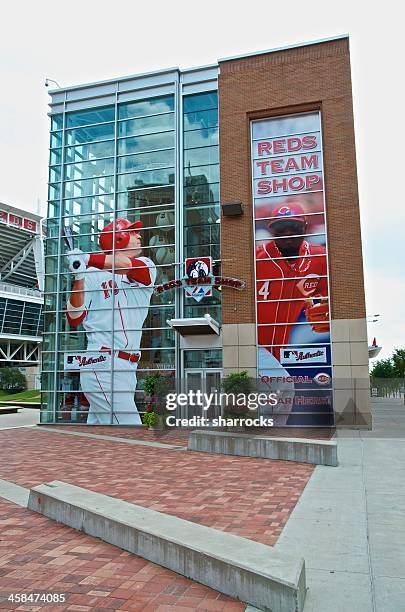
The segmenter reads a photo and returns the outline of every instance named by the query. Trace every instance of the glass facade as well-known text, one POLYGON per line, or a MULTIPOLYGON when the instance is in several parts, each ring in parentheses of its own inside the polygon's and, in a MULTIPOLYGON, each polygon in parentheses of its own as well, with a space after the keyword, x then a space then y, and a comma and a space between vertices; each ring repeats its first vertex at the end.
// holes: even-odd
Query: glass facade
POLYGON ((157 371, 179 375, 178 364, 182 363, 179 343, 166 320, 180 316, 193 317, 208 313, 221 321, 221 293, 217 289, 201 305, 176 290, 155 294, 153 286, 183 277, 186 257, 211 256, 215 275, 220 273, 218 118, 217 92, 183 95, 178 92, 53 115, 51 121, 48 211, 45 257, 46 265, 42 378, 43 400, 42 422, 76 422, 110 424, 137 424, 127 420, 134 394, 138 412, 143 412, 146 399, 142 389, 145 376, 157 371), (88 256, 104 253, 99 244, 100 234, 109 223, 116 223, 109 236, 111 252, 103 264, 88 256), (129 229, 119 232, 118 219, 143 223, 142 230, 129 229), (79 262, 83 256, 86 262, 77 274, 72 261, 72 248, 80 251, 79 262), (91 370, 100 383, 97 389, 84 373, 90 359, 91 370), (126 385, 128 378, 135 379, 136 389, 126 385), (141 246, 134 250, 135 234, 141 241, 141 246), (66 229, 71 233, 73 244, 65 238, 66 229), (145 282, 142 273, 150 275, 145 282))
POLYGON ((42 304, 28 302, 7 298, 0 297, 0 334, 37 337, 41 336, 43 328, 42 309, 42 304))
MULTIPOLYGON (((221 272, 220 246, 219 165, 218 112, 218 98, 217 91, 184 97, 183 107, 183 135, 184 157, 183 179, 184 191, 184 258, 211 256, 213 265, 213 273, 219 276, 221 272)), ((184 317, 200 317, 207 313, 221 323, 221 292, 214 287, 212 297, 206 297, 201 305, 190 298, 185 297, 184 317)))

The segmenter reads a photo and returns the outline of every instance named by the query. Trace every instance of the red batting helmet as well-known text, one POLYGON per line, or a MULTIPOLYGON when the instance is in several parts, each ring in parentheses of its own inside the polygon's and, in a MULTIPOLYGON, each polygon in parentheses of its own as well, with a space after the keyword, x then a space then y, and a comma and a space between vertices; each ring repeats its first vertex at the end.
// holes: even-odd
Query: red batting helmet
POLYGON ((143 223, 140 221, 132 222, 123 218, 117 218, 116 220, 108 224, 101 232, 99 238, 99 246, 104 252, 109 253, 113 251, 113 244, 115 244, 115 249, 124 249, 127 247, 130 240, 130 230, 139 229, 143 227, 143 223))
POLYGON ((269 228, 274 224, 284 220, 291 220, 289 219, 300 221, 304 224, 307 221, 304 210, 300 204, 294 201, 292 203, 280 205, 273 210, 271 214, 272 219, 269 221, 268 226, 269 228))

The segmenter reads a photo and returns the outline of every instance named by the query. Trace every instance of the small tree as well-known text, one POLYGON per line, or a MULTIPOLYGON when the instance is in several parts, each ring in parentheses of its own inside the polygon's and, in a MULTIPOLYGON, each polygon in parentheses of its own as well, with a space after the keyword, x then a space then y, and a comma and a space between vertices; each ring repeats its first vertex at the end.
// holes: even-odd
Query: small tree
POLYGON ((394 378, 396 375, 394 366, 391 358, 384 359, 378 360, 374 363, 372 368, 370 374, 373 378, 394 378))
POLYGON ((0 388, 11 393, 16 393, 22 391, 26 389, 26 379, 23 373, 17 368, 0 368, 0 388))
POLYGON ((405 403, 405 349, 395 349, 392 358, 395 374, 397 376, 403 380, 404 392, 404 405, 405 403))

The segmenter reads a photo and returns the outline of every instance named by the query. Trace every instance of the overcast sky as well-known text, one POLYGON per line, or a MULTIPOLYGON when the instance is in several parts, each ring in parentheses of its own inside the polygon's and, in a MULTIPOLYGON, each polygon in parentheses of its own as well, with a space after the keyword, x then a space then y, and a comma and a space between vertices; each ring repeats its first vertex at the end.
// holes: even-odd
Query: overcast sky
MULTIPOLYGON (((48 94, 43 82, 47 76, 66 86, 175 66, 183 68, 213 63, 219 58, 324 38, 348 33, 350 37, 356 140, 368 315, 380 313, 380 321, 369 326, 370 341, 374 335, 383 347, 380 357, 389 356, 394 347, 405 346, 405 211, 400 160, 405 136, 403 124, 403 19, 399 12, 400 3, 390 0, 380 3, 345 1, 336 2, 292 0, 285 2, 239 2, 224 0, 154 2, 74 0, 64 3, 46 0, 38 2, 13 0, 3 6, 0 45, 1 96, 0 101, 0 201, 46 215, 46 194, 49 124, 47 114, 48 94)), ((350 276, 350 253, 347 253, 347 272, 350 276)))

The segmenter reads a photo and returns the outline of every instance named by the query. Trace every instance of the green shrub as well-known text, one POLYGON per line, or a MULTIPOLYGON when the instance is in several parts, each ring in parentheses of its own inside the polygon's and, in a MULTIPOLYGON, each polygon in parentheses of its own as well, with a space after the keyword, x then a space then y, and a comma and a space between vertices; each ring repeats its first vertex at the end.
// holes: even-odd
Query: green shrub
POLYGON ((24 374, 17 368, 0 368, 0 389, 7 391, 11 393, 16 393, 22 391, 26 389, 26 379, 24 374))
POLYGON ((143 424, 148 427, 153 427, 156 425, 158 418, 157 414, 153 411, 147 411, 143 416, 143 424))

